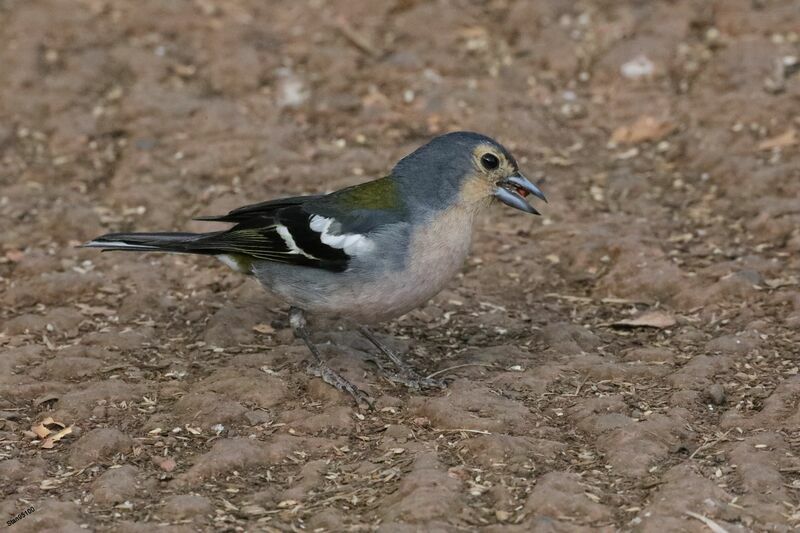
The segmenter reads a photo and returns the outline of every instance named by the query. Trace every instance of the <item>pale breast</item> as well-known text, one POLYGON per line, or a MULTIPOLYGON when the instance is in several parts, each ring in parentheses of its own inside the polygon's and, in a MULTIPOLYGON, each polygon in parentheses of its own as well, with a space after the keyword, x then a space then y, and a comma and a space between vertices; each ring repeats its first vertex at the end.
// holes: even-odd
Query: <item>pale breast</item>
POLYGON ((424 228, 415 232, 409 247, 410 255, 404 269, 397 271, 388 271, 376 280, 362 285, 355 293, 356 301, 349 314, 354 318, 363 322, 374 322, 388 320, 401 315, 421 305, 443 289, 452 278, 460 271, 470 250, 474 212, 457 209, 440 216, 424 228))

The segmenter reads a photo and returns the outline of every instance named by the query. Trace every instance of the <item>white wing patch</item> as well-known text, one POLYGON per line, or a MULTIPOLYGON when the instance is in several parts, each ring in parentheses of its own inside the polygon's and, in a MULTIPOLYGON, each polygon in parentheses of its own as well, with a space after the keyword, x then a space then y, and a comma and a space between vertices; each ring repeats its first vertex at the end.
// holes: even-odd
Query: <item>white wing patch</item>
POLYGON ((313 215, 310 220, 309 227, 314 231, 321 233, 325 233, 329 227, 332 222, 332 219, 323 217, 317 215, 313 215))
POLYGON ((309 225, 312 230, 320 233, 320 238, 321 242, 333 248, 341 249, 351 257, 367 253, 374 249, 374 242, 369 239, 363 234, 343 234, 339 235, 328 233, 329 229, 334 219, 323 217, 315 214, 311 219, 309 225))
POLYGON ((290 232, 286 226, 279 224, 275 226, 277 233, 281 236, 291 253, 298 254, 302 255, 311 259, 317 259, 317 258, 309 254, 300 248, 296 243, 290 232))

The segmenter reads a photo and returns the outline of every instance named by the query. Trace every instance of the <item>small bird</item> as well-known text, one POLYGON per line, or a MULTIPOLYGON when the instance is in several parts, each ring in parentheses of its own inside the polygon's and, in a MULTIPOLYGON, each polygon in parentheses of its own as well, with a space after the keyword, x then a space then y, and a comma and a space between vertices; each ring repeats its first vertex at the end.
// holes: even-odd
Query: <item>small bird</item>
POLYGON ((367 395, 325 364, 310 336, 306 313, 348 320, 398 368, 391 378, 412 388, 442 386, 440 382, 420 376, 367 329, 365 325, 393 319, 419 306, 438 293, 461 268, 470 248, 474 222, 478 213, 496 200, 527 213, 540 214, 526 199, 530 193, 546 202, 545 194, 521 173, 515 159, 501 144, 482 134, 460 131, 438 136, 399 161, 388 176, 326 194, 285 198, 241 207, 223 215, 196 218, 201 220, 235 224, 227 230, 208 233, 110 233, 97 238, 83 246, 105 250, 188 253, 214 256, 233 269, 251 276, 290 305, 289 318, 294 335, 306 344, 315 361, 314 372, 339 390, 351 394, 357 403, 373 404, 367 395))

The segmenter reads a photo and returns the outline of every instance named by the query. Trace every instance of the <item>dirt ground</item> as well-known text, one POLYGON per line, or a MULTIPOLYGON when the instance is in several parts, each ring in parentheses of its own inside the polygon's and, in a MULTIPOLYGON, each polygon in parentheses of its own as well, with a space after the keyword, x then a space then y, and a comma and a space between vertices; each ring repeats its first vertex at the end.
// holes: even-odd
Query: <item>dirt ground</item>
POLYGON ((800 4, 793 0, 557 1, 258 1, 0 0, 0 476, 2 523, 33 506, 12 531, 492 531, 787 531, 800 526, 800 26, 800 4), (481 130, 507 145, 551 199, 539 218, 498 206, 482 220, 464 273, 427 306, 377 330, 422 371, 449 378, 448 390, 419 393, 392 384, 377 375, 369 346, 350 330, 332 327, 317 334, 331 363, 373 396, 377 409, 368 412, 306 372, 307 353, 287 329, 286 306, 214 260, 186 256, 103 254, 74 246, 108 230, 215 229, 188 219, 283 195, 324 192, 385 174, 396 160, 435 134, 456 129, 481 130))

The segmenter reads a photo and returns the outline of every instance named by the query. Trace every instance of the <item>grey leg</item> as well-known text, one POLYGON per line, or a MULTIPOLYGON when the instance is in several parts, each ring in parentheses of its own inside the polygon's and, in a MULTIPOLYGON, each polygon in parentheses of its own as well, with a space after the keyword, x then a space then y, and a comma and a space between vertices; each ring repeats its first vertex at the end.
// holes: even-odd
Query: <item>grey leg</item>
POLYGON ((298 308, 292 307, 289 312, 290 324, 293 330, 295 337, 301 339, 306 345, 314 358, 317 369, 315 373, 319 375, 325 382, 333 386, 340 391, 346 392, 352 396, 359 405, 366 404, 371 410, 373 407, 373 403, 367 394, 351 383, 338 373, 332 369, 324 362, 318 349, 311 340, 307 326, 307 322, 303 311, 298 308))
POLYGON ((390 349, 381 343, 373 333, 369 329, 364 326, 359 325, 358 328, 360 333, 394 364, 398 370, 398 374, 390 374, 386 373, 387 377, 392 381, 403 384, 412 389, 419 390, 425 388, 435 388, 442 389, 446 387, 446 383, 442 380, 426 378, 421 376, 409 365, 390 349))

